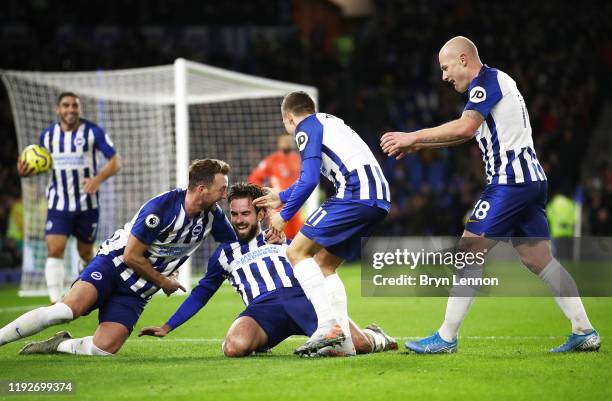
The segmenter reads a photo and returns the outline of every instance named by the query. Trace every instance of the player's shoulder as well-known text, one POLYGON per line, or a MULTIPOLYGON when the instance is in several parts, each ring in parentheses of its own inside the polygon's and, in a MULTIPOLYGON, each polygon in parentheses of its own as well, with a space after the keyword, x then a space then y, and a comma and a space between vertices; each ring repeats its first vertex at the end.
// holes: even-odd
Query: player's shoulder
POLYGON ((178 218, 184 196, 181 199, 181 193, 177 190, 172 190, 160 194, 148 200, 141 208, 137 214, 142 218, 149 228, 154 228, 160 225, 163 227, 168 227, 178 218))
POLYGON ((323 118, 322 120, 323 113, 316 113, 310 115, 301 121, 296 128, 296 132, 305 132, 310 135, 315 134, 322 132, 323 126, 323 118))
POLYGON ((85 126, 85 130, 91 130, 96 134, 100 134, 98 133, 104 134, 104 131, 100 126, 93 122, 87 119, 81 118, 80 119, 80 124, 85 126))
POLYGON ((85 132, 92 132, 97 143, 102 144, 100 143, 105 143, 113 149, 114 145, 107 133, 104 129, 95 123, 89 120, 81 119, 81 123, 85 125, 85 132))
POLYGON ((179 205, 183 203, 185 196, 185 190, 179 188, 164 192, 153 197, 146 202, 147 207, 157 209, 161 211, 169 212, 172 211, 174 205, 179 205))
MULTIPOLYGON (((310 115, 301 121, 296 128, 295 139, 298 149, 301 154, 307 153, 316 152, 322 141, 324 128, 323 124, 319 118, 320 113, 316 113, 310 115)), ((316 156, 314 153, 309 156, 316 156)))
POLYGON ((490 67, 486 65, 483 65, 479 73, 473 80, 470 85, 471 89, 478 86, 488 88, 494 86, 499 86, 498 79, 499 74, 500 70, 490 67))
POLYGON ((502 86, 507 86, 500 82, 500 76, 507 75, 496 68, 492 68, 484 64, 478 75, 473 79, 468 88, 468 98, 471 103, 480 103, 486 100, 494 101, 499 100, 505 91, 502 90, 502 86))

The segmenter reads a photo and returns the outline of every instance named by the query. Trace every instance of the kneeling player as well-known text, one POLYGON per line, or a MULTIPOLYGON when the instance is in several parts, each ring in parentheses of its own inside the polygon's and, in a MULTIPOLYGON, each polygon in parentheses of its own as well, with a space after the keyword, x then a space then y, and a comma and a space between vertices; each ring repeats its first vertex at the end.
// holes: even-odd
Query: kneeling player
MULTIPOLYGON (((313 307, 294 277, 292 269, 286 257, 287 245, 266 243, 260 224, 265 216, 265 209, 253 206, 252 200, 263 196, 263 190, 256 185, 240 183, 231 187, 229 194, 231 222, 239 241, 232 241, 221 244, 210 259, 206 274, 189 296, 162 327, 144 327, 139 334, 163 337, 196 314, 214 294, 227 277, 245 302, 246 308, 232 324, 223 343, 223 351, 226 356, 233 357, 246 356, 258 351, 270 349, 292 335, 312 335, 317 327, 317 317, 313 307)), ((362 330, 351 321, 350 330, 357 353, 380 352, 397 348, 397 343, 374 324, 362 330)), ((328 347, 318 351, 319 356, 337 356, 335 348, 328 347)))
POLYGON ((127 339, 150 297, 161 288, 168 295, 179 289, 185 290, 174 278, 173 274, 195 250, 210 232, 218 242, 235 240, 235 235, 221 208, 215 203, 226 197, 229 166, 224 162, 212 159, 194 161, 189 170, 189 189, 176 189, 162 194, 146 202, 130 222, 116 232, 113 237, 104 242, 98 254, 83 272, 63 299, 51 306, 39 308, 26 313, 0 330, 0 345, 32 335, 50 326, 71 321, 94 310, 99 309, 99 325, 94 335, 73 340, 68 332, 63 331, 48 340, 28 344, 21 350, 20 354, 51 353, 59 352, 88 355, 108 355, 116 353, 127 339))

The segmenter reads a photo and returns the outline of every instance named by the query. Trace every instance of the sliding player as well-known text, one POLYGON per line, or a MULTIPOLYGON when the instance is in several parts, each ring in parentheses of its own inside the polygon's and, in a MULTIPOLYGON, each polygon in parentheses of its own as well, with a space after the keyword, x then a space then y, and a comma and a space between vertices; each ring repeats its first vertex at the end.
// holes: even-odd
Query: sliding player
POLYGON ((226 197, 227 193, 229 165, 222 161, 211 159, 195 160, 190 166, 188 190, 176 189, 157 196, 145 203, 130 222, 103 243, 99 252, 62 300, 49 307, 38 308, 27 313, 0 329, 0 345, 33 335, 50 326, 69 322, 98 308, 99 325, 93 336, 75 339, 63 330, 48 340, 28 344, 21 350, 20 354, 53 353, 57 352, 87 355, 109 355, 117 353, 128 337, 151 296, 161 288, 168 296, 179 289, 186 291, 173 275, 210 233, 219 242, 232 241, 237 239, 229 222, 216 202, 226 197))
MULTIPOLYGON (((139 335, 163 337, 195 315, 211 298, 227 277, 247 307, 232 324, 223 343, 223 353, 229 357, 249 356, 254 352, 270 349, 291 335, 311 335, 317 327, 317 317, 311 304, 295 279, 285 254, 288 245, 267 243, 261 230, 261 222, 266 215, 266 209, 253 206, 252 200, 265 195, 258 185, 241 183, 231 186, 229 193, 231 223, 239 240, 221 244, 210 259, 206 274, 189 296, 163 326, 143 328, 139 335)), ((397 343, 374 324, 362 330, 350 320, 350 329, 357 353, 380 352, 397 348, 397 343)), ((319 351, 319 356, 344 356, 331 347, 319 351)))

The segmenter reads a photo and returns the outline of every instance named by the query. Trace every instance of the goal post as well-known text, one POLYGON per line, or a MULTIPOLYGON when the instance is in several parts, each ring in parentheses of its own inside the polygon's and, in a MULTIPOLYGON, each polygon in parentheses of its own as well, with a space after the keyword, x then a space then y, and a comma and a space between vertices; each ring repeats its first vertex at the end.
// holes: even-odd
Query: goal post
MULTIPOLYGON (((303 90, 317 100, 317 90, 313 87, 262 78, 209 66, 178 58, 173 65, 120 70, 73 72, 0 71, 9 97, 20 149, 37 142, 39 133, 56 119, 54 109, 57 96, 64 91, 74 91, 81 99, 82 116, 97 123, 109 134, 122 160, 123 169, 100 186, 100 220, 97 239, 102 241, 127 222, 146 200, 171 188, 187 186, 189 164, 192 159, 211 157, 225 160, 231 165, 230 182, 244 180, 261 159, 275 150, 277 136, 284 131, 280 111, 281 98, 291 91, 303 90)), ((46 258, 44 227, 46 215, 45 189, 48 176, 42 175, 22 180, 25 231, 24 236, 24 258, 20 295, 45 295, 44 265, 46 258)), ((202 272, 214 244, 209 239, 190 260, 195 271, 202 272)), ((191 287, 191 264, 180 268, 180 282, 191 287)), ((71 255, 66 254, 66 289, 75 276, 75 270, 70 269, 71 255)), ((315 210, 319 197, 313 194, 305 210, 315 210)))

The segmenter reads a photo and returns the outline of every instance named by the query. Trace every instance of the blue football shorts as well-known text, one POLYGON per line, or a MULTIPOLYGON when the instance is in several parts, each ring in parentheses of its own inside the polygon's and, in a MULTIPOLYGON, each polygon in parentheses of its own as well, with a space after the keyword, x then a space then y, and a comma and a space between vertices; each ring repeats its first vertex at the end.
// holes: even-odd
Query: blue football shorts
POLYGON ((477 235, 484 234, 485 237, 503 240, 518 238, 522 237, 537 238, 549 238, 549 229, 545 209, 547 198, 547 181, 542 181, 517 184, 491 184, 486 187, 469 217, 465 227, 467 231, 477 235))

